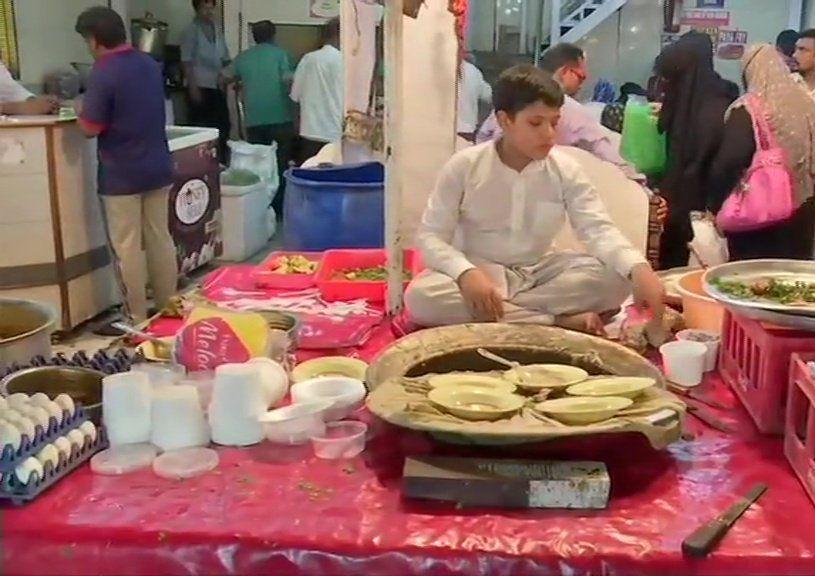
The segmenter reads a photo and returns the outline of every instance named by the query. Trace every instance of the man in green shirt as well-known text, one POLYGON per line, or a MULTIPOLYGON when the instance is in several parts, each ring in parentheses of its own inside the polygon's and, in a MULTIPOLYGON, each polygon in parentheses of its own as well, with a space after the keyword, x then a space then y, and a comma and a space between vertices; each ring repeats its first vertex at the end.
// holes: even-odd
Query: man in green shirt
POLYGON ((292 145, 294 137, 293 105, 289 97, 289 89, 294 71, 287 52, 275 44, 275 26, 271 21, 265 20, 251 24, 252 34, 256 45, 240 54, 233 64, 234 79, 241 81, 248 141, 253 144, 271 145, 273 141, 277 143, 277 157, 281 188, 274 200, 274 207, 277 214, 282 216, 283 191, 283 175, 292 157, 292 145))

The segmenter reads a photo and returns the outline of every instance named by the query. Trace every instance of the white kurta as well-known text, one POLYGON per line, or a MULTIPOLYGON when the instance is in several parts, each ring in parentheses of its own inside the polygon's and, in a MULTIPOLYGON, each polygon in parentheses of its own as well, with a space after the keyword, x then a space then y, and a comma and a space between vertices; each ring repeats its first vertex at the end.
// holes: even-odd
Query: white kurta
POLYGON ((612 223, 596 191, 577 162, 555 148, 546 160, 532 163, 519 173, 503 164, 492 141, 459 152, 446 165, 431 196, 417 237, 426 265, 433 270, 414 281, 405 299, 414 319, 425 326, 462 322, 470 319, 455 282, 467 270, 479 266, 491 276, 509 304, 510 321, 532 321, 551 323, 556 315, 606 311, 620 305, 627 295, 627 279, 633 267, 647 261, 612 223), (553 240, 567 219, 589 256, 573 253, 549 254, 553 240))
POLYGON ((23 102, 35 96, 26 89, 12 77, 7 68, 0 62, 0 104, 7 103, 16 103, 23 102))

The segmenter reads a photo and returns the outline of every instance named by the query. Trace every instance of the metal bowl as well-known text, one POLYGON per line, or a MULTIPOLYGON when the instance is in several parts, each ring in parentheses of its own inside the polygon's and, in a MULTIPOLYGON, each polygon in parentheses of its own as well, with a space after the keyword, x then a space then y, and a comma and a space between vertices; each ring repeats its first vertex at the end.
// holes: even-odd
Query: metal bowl
POLYGON ((94 423, 101 424, 102 416, 102 381, 105 376, 102 372, 86 368, 58 366, 46 366, 27 369, 11 374, 0 381, 0 393, 6 396, 16 393, 23 393, 31 395, 41 392, 53 398, 62 393, 69 395, 74 401, 82 404, 86 412, 94 423))

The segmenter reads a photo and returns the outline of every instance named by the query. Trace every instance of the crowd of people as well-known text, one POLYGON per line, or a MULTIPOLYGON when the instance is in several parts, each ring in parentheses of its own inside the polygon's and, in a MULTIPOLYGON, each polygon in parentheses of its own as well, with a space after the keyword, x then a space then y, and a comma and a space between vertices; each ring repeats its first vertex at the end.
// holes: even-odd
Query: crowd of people
MULTIPOLYGON (((491 87, 469 54, 462 62, 459 75, 457 133, 476 144, 453 157, 443 170, 423 218, 417 240, 431 270, 414 281, 406 295, 411 312, 424 325, 503 319, 546 322, 588 331, 601 330, 603 316, 617 308, 633 285, 635 295, 661 314, 663 289, 654 270, 615 227, 579 165, 559 151, 555 145, 572 145, 618 167, 632 181, 663 200, 659 268, 687 266, 694 211, 715 216, 758 184, 749 179, 770 147, 788 176, 791 209, 786 216, 749 229, 724 229, 731 259, 812 258, 815 222, 815 30, 782 32, 775 45, 750 46, 742 60, 742 87, 721 77, 715 70, 712 40, 707 34, 691 31, 660 51, 647 89, 627 82, 598 115, 576 98, 589 79, 586 53, 576 44, 556 44, 543 53, 539 66, 517 66, 505 71, 491 87), (648 97, 656 125, 667 141, 667 162, 663 174, 647 177, 621 155, 620 140, 629 96, 648 97), (589 255, 561 253, 544 256, 562 222, 568 218, 589 255), (479 110, 490 103, 494 111, 479 125, 479 110)), ((82 131, 99 140, 101 194, 113 251, 119 260, 131 320, 140 321, 148 315, 141 247, 146 247, 149 277, 160 307, 176 289, 177 268, 165 210, 173 171, 166 139, 163 82, 158 63, 128 46, 122 17, 109 8, 92 8, 80 16, 76 27, 96 60, 86 92, 77 110, 82 131)), ((220 129, 220 153, 225 161, 231 128, 227 100, 228 86, 237 86, 244 106, 247 139, 252 143, 277 146, 279 171, 313 156, 327 143, 341 140, 343 127, 343 70, 338 19, 324 26, 320 48, 305 55, 295 68, 288 53, 275 43, 276 27, 270 20, 250 24, 255 44, 232 60, 215 17, 215 0, 191 0, 197 15, 184 34, 182 53, 191 123, 220 129)), ((52 114, 59 104, 51 97, 34 97, 0 68, 0 112, 7 114, 52 114)))

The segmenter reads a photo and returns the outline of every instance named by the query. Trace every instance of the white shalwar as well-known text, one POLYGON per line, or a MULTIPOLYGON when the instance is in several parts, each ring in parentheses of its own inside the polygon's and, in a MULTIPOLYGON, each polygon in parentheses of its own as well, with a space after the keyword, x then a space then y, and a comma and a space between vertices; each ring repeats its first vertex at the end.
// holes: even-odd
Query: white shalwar
POLYGON ((595 189, 577 162, 555 148, 546 160, 533 162, 519 173, 500 161, 495 142, 487 142, 459 152, 444 167, 426 208, 418 234, 418 243, 428 270, 413 281, 406 294, 407 307, 413 320, 423 326, 437 326, 470 322, 475 319, 463 300, 456 281, 465 272, 478 266, 491 277, 505 299, 505 321, 552 324, 557 316, 591 312, 601 313, 618 308, 630 294, 629 276, 634 266, 647 262, 612 223, 595 189), (572 252, 550 253, 551 244, 567 218, 589 255, 572 252))

